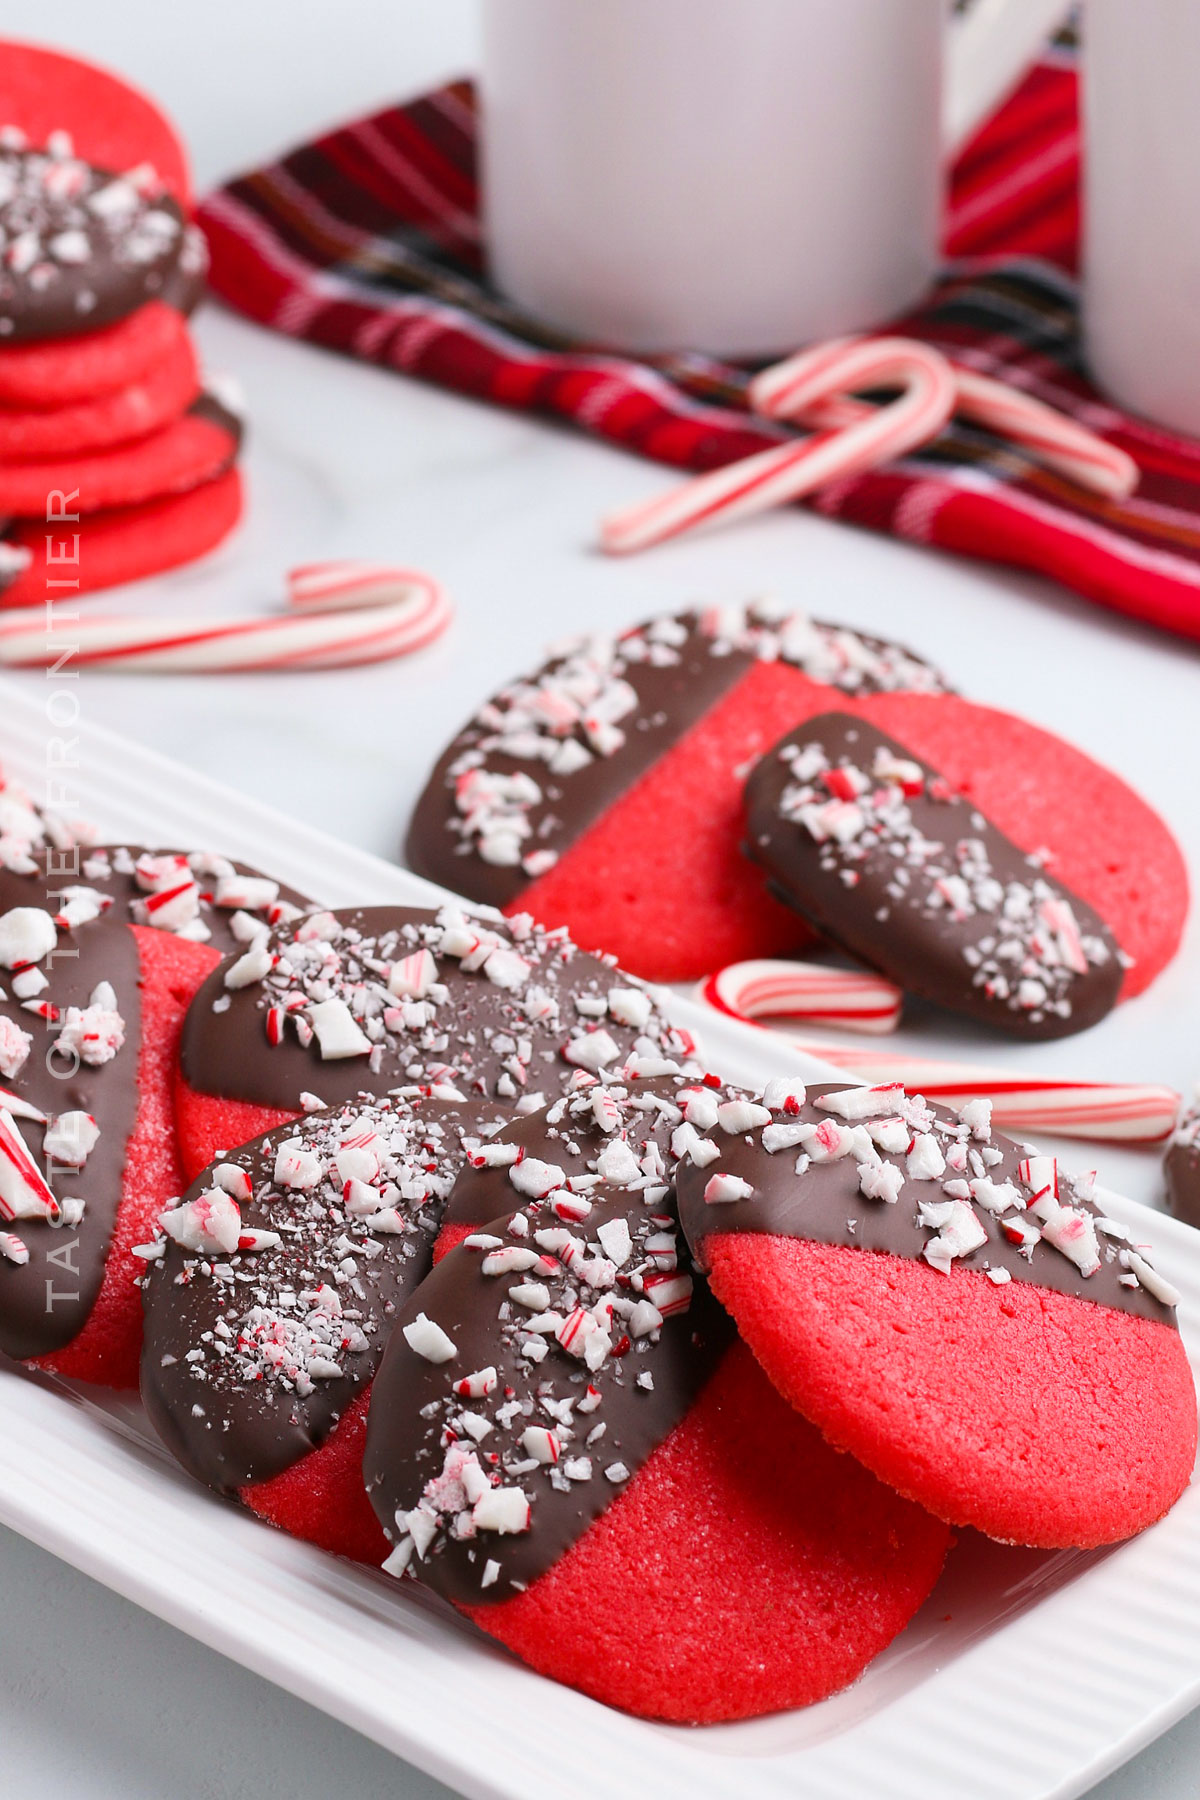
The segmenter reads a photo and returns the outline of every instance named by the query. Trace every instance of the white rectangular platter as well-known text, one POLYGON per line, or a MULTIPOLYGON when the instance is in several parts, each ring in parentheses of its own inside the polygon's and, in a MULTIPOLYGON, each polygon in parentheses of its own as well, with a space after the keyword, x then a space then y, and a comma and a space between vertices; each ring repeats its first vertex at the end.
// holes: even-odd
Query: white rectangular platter
MULTIPOLYGON (((0 1363, 0 1519, 95 1578, 472 1796, 518 1800, 555 1789, 556 1743, 583 1757, 589 1793, 650 1793, 667 1800, 714 1796, 804 1796, 806 1800, 1042 1800, 1079 1794, 1200 1701, 1200 1491, 1194 1486, 1160 1526, 1108 1554, 1044 1556, 965 1538, 924 1612, 851 1691, 809 1711, 733 1726, 691 1731, 636 1722, 544 1682, 461 1625, 442 1605, 287 1539, 189 1482, 158 1449, 134 1402, 103 1404, 0 1363)), ((330 905, 378 902, 434 903, 443 896, 412 876, 107 733, 79 727, 78 811, 111 839, 216 849, 256 863, 330 905)), ((1200 1366, 1200 1234, 1132 1202, 1105 1201, 1157 1247, 1159 1264, 1182 1291, 1182 1327, 1194 1367, 1200 1366)), ((677 1014, 703 1036, 707 1062, 728 1076, 753 1082, 780 1068, 827 1072, 757 1033, 678 1001, 677 1014)), ((0 682, 0 763, 39 792, 52 728, 34 699, 0 682)))

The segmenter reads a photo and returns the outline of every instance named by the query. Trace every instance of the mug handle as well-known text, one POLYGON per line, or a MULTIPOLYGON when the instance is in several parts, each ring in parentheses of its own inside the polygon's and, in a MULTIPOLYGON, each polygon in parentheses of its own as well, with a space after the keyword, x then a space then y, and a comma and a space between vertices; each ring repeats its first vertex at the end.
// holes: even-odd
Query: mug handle
POLYGON ((946 154, 952 157, 1023 75, 1045 41, 1061 26, 1071 11, 1070 0, 976 0, 969 11, 952 20, 947 48, 943 133, 946 154))

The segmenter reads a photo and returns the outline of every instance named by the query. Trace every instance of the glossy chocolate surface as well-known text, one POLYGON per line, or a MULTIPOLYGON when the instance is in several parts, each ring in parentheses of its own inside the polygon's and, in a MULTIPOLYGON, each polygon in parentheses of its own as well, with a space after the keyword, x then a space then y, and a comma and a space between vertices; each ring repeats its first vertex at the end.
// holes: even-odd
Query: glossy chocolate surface
POLYGON ((1124 975, 1118 944, 1100 916, 990 822, 906 746, 852 715, 831 713, 809 720, 759 761, 746 786, 747 852, 767 870, 773 889, 825 936, 915 994, 1023 1038, 1047 1039, 1086 1029, 1114 1006, 1124 975), (885 768, 910 771, 881 777, 885 768))

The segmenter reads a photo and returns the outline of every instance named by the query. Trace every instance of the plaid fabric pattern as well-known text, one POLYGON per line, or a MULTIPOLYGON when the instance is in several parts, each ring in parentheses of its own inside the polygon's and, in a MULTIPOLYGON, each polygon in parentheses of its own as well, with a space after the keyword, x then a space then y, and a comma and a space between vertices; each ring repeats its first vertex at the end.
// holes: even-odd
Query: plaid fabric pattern
MULTIPOLYGON (((752 453, 790 434, 746 413, 748 370, 693 351, 639 360, 573 339, 509 304, 486 280, 476 184, 474 93, 469 83, 457 84, 343 127, 216 191, 199 209, 212 254, 212 284, 227 302, 274 329, 488 401, 567 419, 642 456, 687 470, 706 470, 752 453)), ((924 305, 894 326, 931 343, 965 366, 1024 388, 1128 449, 1144 470, 1138 491, 1124 503, 1094 499, 979 428, 953 421, 933 445, 897 464, 825 487, 807 503, 828 515, 954 551, 1041 570, 1098 602, 1189 637, 1200 638, 1200 445, 1117 411, 1090 384, 1083 365, 1076 280, 1079 160, 1076 72, 1070 51, 1051 52, 965 150, 951 176, 942 277, 924 305)))

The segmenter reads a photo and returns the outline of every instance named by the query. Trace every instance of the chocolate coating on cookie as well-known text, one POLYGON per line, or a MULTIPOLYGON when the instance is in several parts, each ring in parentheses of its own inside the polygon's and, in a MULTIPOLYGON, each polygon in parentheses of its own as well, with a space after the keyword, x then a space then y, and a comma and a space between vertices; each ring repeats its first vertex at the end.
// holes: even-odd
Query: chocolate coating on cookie
POLYGON ((373 1389, 364 1470, 369 1497, 396 1551, 387 1566, 395 1574, 409 1568, 436 1591, 464 1605, 506 1600, 553 1566, 628 1486, 653 1451, 683 1418, 732 1339, 732 1326, 688 1261, 669 1203, 645 1201, 640 1192, 599 1189, 587 1220, 573 1229, 519 1212, 492 1222, 445 1257, 403 1308, 373 1389), (670 1301, 659 1289, 660 1307, 644 1298, 643 1278, 658 1271, 663 1251, 649 1248, 670 1241, 676 1259, 670 1301))
POLYGON ((709 1134, 719 1153, 709 1166, 681 1162, 677 1178, 679 1214, 687 1240, 703 1266, 705 1240, 713 1234, 748 1233, 787 1237, 924 1261, 945 1274, 956 1266, 990 1276, 999 1286, 1015 1280, 1174 1326, 1174 1293, 1093 1200, 1094 1176, 1074 1181, 1050 1158, 1018 1145, 990 1128, 990 1102, 972 1100, 956 1118, 897 1087, 848 1089, 838 1084, 803 1085, 781 1078, 752 1103, 734 1102, 709 1134))
POLYGON ((125 176, 97 169, 73 156, 67 135, 56 132, 44 151, 0 145, 0 229, 3 233, 3 253, 0 257, 0 343, 11 344, 76 334, 118 321, 164 291, 180 261, 185 235, 184 219, 177 202, 142 180, 140 172, 125 176))
POLYGON ((142 1396, 155 1429, 180 1462, 200 1479, 223 1492, 270 1479, 320 1445, 377 1369, 398 1307, 425 1276, 442 1207, 464 1156, 463 1128, 477 1121, 477 1109, 448 1091, 338 1108, 277 1129, 237 1150, 204 1174, 166 1213, 146 1280, 142 1396))
MULTIPOLYGON (((71 1342, 83 1329, 99 1292, 123 1187, 127 1146, 138 1114, 138 1059, 142 1039, 141 970, 134 925, 149 925, 221 948, 236 943, 228 907, 212 905, 205 895, 236 890, 247 901, 279 896, 278 885, 224 859, 115 847, 64 847, 30 851, 12 834, 0 839, 10 866, 0 866, 0 933, 6 964, 0 971, 0 1105, 10 1111, 20 1140, 61 1208, 61 1216, 0 1216, 0 1348, 17 1359, 48 1354, 71 1342), (47 1132, 62 1115, 79 1115, 80 1150, 93 1135, 80 1121, 91 1119, 98 1134, 79 1165, 63 1160, 47 1132), (54 946, 25 965, 23 946, 54 946)), ((265 919, 245 911, 242 918, 264 931, 265 919)))
POLYGON ((30 873, 0 870, 0 1090, 0 1150, 9 1168, 26 1153, 59 1209, 29 1211, 28 1183, 21 1183, 22 1200, 0 1180, 0 1249, 0 1349, 13 1358, 31 1358, 62 1348, 82 1331, 99 1291, 122 1187, 127 1143, 137 1115, 137 1066, 142 1020, 137 945, 118 895, 124 881, 89 883, 110 902, 68 928, 53 923, 62 916, 62 890, 80 879, 69 870, 76 852, 39 854, 30 873), (98 1133, 79 1166, 52 1162, 45 1147, 48 1130, 63 1115, 92 1119, 98 1133), (18 934, 30 944, 29 960, 18 944, 18 934))
POLYGON ((587 1197, 594 1187, 622 1178, 674 1189, 676 1162, 694 1149, 706 1156, 695 1121, 707 1119, 734 1090, 716 1085, 715 1079, 678 1074, 644 1078, 618 1070, 598 1081, 580 1071, 569 1092, 542 1111, 515 1120, 482 1142, 472 1143, 445 1210, 444 1223, 475 1226, 506 1211, 520 1195, 546 1204, 561 1217, 587 1217, 587 1197))
POLYGON ((834 712, 810 720, 761 759, 746 785, 747 852, 767 870, 773 889, 826 936, 915 994, 1024 1038, 1047 1039, 1082 1030, 1104 1016, 1116 1002, 1124 973, 1119 945, 1099 915, 996 827, 929 765, 863 719, 834 712))
POLYGON ((1200 1227, 1200 1106, 1193 1105, 1179 1120, 1164 1156, 1164 1171, 1167 1210, 1174 1216, 1191 1225, 1200 1227))
POLYGON ((765 600, 747 608, 713 608, 657 618, 618 635, 579 638, 559 648, 536 673, 501 690, 452 741, 434 768, 411 821, 405 853, 413 870, 481 902, 505 908, 560 856, 759 660, 782 660, 816 680, 855 694, 902 690, 932 693, 948 691, 938 672, 900 646, 809 619, 765 600))
POLYGON ((449 1079, 495 1105, 500 1121, 513 1106, 535 1111, 563 1088, 577 1067, 592 1070, 623 1064, 636 1051, 657 1062, 691 1054, 691 1039, 665 1022, 646 990, 600 959, 580 952, 562 930, 546 931, 527 918, 495 923, 468 918, 455 909, 429 910, 391 906, 322 913, 273 933, 265 948, 215 971, 196 996, 185 1023, 181 1051, 182 1074, 192 1088, 213 1096, 299 1112, 305 1093, 330 1106, 409 1084, 449 1079))

